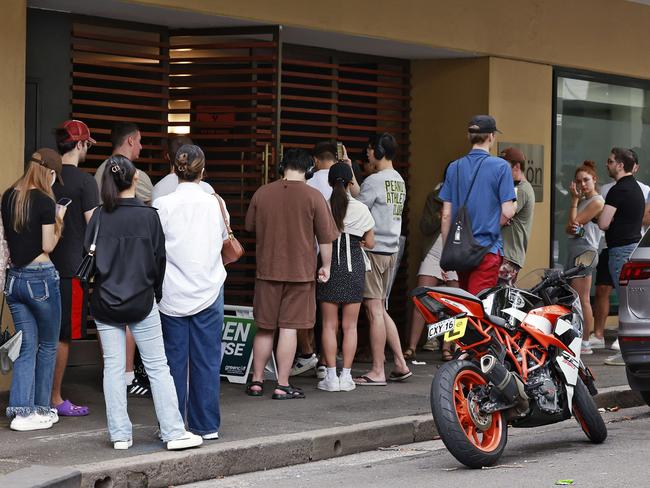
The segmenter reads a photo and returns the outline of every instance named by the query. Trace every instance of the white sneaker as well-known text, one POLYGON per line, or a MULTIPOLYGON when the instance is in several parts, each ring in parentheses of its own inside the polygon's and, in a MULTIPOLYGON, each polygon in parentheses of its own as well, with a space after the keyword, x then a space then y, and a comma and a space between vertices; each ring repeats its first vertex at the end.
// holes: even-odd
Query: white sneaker
POLYGON ((616 351, 620 351, 620 347, 618 337, 612 344, 610 348, 611 349, 616 351))
POLYGON ((344 391, 345 392, 354 390, 356 387, 356 385, 353 380, 351 376, 343 377, 342 375, 339 379, 340 385, 340 391, 344 391))
POLYGON ((293 368, 290 373, 290 376, 300 375, 316 367, 318 363, 318 359, 316 354, 312 353, 312 355, 308 358, 295 357, 293 368))
POLYGON ((202 435, 201 437, 205 440, 215 440, 219 439, 219 432, 217 431, 212 433, 202 435))
POLYGON ((325 365, 321 365, 316 367, 316 375, 317 379, 322 380, 326 378, 327 374, 327 368, 325 365))
POLYGON ((317 386, 318 389, 326 391, 335 392, 341 391, 339 378, 337 376, 331 377, 327 376, 327 377, 319 382, 317 386))
POLYGON ((426 341, 424 345, 422 347, 423 350, 434 351, 440 350, 439 349, 439 344, 437 340, 436 339, 432 339, 427 341, 426 341))
POLYGON ((54 408, 50 408, 49 413, 44 416, 51 418, 52 424, 55 424, 59 422, 59 418, 58 411, 54 408))
POLYGON ((591 334, 589 339, 589 343, 590 343, 592 349, 604 349, 605 347, 605 339, 596 337, 594 334, 591 334))
POLYGON ((53 424, 52 419, 49 415, 42 415, 35 413, 33 413, 27 416, 17 416, 11 421, 10 428, 17 431, 31 431, 51 428, 53 424))
POLYGON ((593 350, 589 341, 582 341, 581 348, 581 355, 589 355, 593 354, 593 350))
POLYGON ((622 355, 621 353, 617 353, 612 356, 609 357, 604 360, 604 364, 612 366, 625 366, 625 361, 624 363, 622 355))
POLYGON ((131 440, 127 440, 129 441, 115 441, 113 442, 113 446, 114 450, 126 450, 133 446, 133 441, 131 440))
POLYGON ((167 450, 178 450, 190 448, 199 446, 203 443, 203 439, 201 436, 188 432, 186 432, 183 436, 177 439, 173 440, 167 442, 167 450))

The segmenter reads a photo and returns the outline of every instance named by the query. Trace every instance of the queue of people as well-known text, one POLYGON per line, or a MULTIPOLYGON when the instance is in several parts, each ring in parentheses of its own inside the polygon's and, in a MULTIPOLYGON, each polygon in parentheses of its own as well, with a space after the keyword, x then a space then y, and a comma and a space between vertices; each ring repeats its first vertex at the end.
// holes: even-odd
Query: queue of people
MULTIPOLYGON (((22 177, 3 194, 1 211, 10 262, 4 292, 17 330, 24 332, 21 353, 15 365, 7 414, 15 431, 48 429, 63 416, 87 416, 91 411, 77 399, 64 399, 61 392, 71 341, 84 332, 87 302, 97 328, 104 364, 104 389, 109 437, 115 449, 128 449, 134 440, 127 410, 128 395, 152 396, 162 439, 168 449, 185 449, 219 438, 221 342, 227 273, 221 254, 230 218, 224 201, 205 181, 205 153, 186 136, 171 138, 166 153, 171 172, 156 185, 134 163, 142 149, 140 129, 132 123, 117 124, 111 134, 113 152, 92 177, 78 168, 95 142, 85 123, 72 119, 56 130, 58 152, 44 147, 33 154, 22 177), (75 274, 85 254, 93 249, 95 261, 93 292, 89 300, 88 285, 75 274)), ((405 349, 386 305, 398 264, 406 184, 394 166, 398 142, 386 132, 371 139, 367 147, 366 177, 363 181, 342 145, 318 143, 311 154, 302 149, 286 150, 279 169, 281 178, 257 189, 245 216, 245 228, 256 236, 256 272, 253 310, 257 331, 254 341, 252 377, 244 392, 251 397, 263 397, 265 368, 274 350, 278 377, 270 396, 274 400, 305 399, 305 391, 291 384, 290 378, 303 363, 319 369, 317 388, 332 393, 408 380, 413 375, 406 361, 415 360, 425 323, 420 315, 414 312, 405 349), (358 344, 357 326, 362 307, 368 319, 372 363, 367 372, 353 378, 352 367, 358 344), (392 352, 393 367, 386 374, 386 345, 392 352), (342 354, 342 367, 337 367, 339 350, 342 354)), ((498 131, 494 118, 482 114, 471 119, 466 130, 472 148, 467 155, 447 165, 443 179, 427 197, 420 227, 425 239, 417 286, 458 286, 474 294, 498 284, 513 285, 525 262, 534 216, 535 193, 525 177, 527 158, 516 146, 505 149, 498 158, 490 155, 498 131), (474 269, 450 270, 441 260, 454 217, 462 206, 471 218, 473 237, 485 251, 474 269)), ((607 163, 608 173, 617 182, 599 194, 595 163, 586 160, 575 172, 566 229, 569 236, 569 262, 586 250, 598 250, 602 228, 607 246, 591 269, 597 269, 596 286, 605 286, 600 276, 605 261, 614 287, 622 265, 640 236, 647 196, 632 175, 639 165, 634 151, 613 148, 607 163)), ((572 280, 585 312, 583 354, 604 343, 597 307, 595 325, 590 303, 591 274, 572 280)), ((425 343, 425 349, 442 349, 442 360, 454 360, 450 344, 425 343)))

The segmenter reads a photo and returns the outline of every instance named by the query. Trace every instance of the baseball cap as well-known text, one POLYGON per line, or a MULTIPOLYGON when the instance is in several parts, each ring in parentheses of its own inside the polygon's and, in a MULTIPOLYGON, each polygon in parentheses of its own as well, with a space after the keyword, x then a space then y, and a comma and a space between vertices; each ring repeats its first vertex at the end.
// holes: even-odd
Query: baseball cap
POLYGON ((476 115, 469 121, 468 126, 468 132, 476 134, 487 134, 497 132, 502 132, 497 129, 495 120, 492 116, 486 115, 476 115))
POLYGON ((77 120, 68 120, 63 124, 63 128, 67 131, 68 135, 68 139, 64 142, 81 141, 88 141, 92 143, 92 144, 96 144, 96 141, 91 137, 89 128, 84 122, 77 120))
POLYGON ((353 177, 353 173, 351 168, 348 164, 344 163, 335 163, 329 170, 328 177, 328 181, 332 187, 338 181, 342 181, 346 185, 352 181, 353 177))
POLYGON ((500 152, 499 156, 509 162, 517 162, 522 163, 526 162, 526 157, 524 153, 520 149, 516 147, 509 147, 500 152))
POLYGON ((29 162, 41 165, 49 169, 54 170, 57 176, 57 180, 62 183, 61 175, 62 165, 62 157, 58 152, 48 148, 40 148, 32 154, 29 162))

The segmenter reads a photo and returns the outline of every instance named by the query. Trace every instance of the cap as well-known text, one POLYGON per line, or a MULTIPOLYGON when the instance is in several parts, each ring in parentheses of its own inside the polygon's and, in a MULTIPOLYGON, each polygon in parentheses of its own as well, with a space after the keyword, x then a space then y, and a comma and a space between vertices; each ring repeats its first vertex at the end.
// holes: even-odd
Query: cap
POLYGON ((49 169, 54 170, 57 176, 57 180, 62 183, 61 177, 62 163, 62 158, 59 153, 49 148, 41 148, 33 153, 30 159, 30 163, 35 163, 43 166, 49 169))
POLYGON ((520 149, 516 147, 509 147, 500 152, 499 156, 509 162, 513 162, 526 163, 526 157, 524 153, 520 149))
POLYGON ((486 115, 475 115, 470 121, 468 125, 468 132, 476 134, 487 134, 497 132, 501 132, 497 129, 495 120, 492 116, 486 115))
POLYGON ((92 144, 96 144, 96 141, 91 137, 89 128, 84 122, 77 120, 68 120, 63 124, 63 128, 67 131, 68 135, 68 139, 63 142, 82 141, 88 141, 92 143, 92 144))
POLYGON ((328 181, 332 187, 338 181, 343 182, 346 186, 352 181, 353 177, 353 173, 351 168, 348 164, 344 163, 335 163, 329 170, 328 177, 328 181))

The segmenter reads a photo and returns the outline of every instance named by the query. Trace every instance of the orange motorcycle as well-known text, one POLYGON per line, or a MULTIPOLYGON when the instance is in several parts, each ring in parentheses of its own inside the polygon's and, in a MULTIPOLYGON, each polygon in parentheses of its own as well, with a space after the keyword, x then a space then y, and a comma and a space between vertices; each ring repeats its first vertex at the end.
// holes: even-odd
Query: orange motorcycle
POLYGON ((428 339, 444 335, 444 341, 453 341, 458 347, 453 360, 441 366, 433 379, 430 398, 432 413, 438 432, 449 451, 458 461, 472 468, 494 465, 505 449, 509 424, 515 427, 533 427, 559 422, 574 416, 589 439, 595 443, 601 443, 607 438, 607 429, 592 398, 597 392, 592 373, 580 360, 583 315, 578 295, 568 284, 568 279, 582 275, 593 260, 595 253, 587 253, 576 260, 576 267, 566 271, 552 269, 534 271, 513 287, 501 286, 486 291, 476 296, 457 288, 437 287, 419 287, 412 294, 413 303, 429 325, 428 339))

